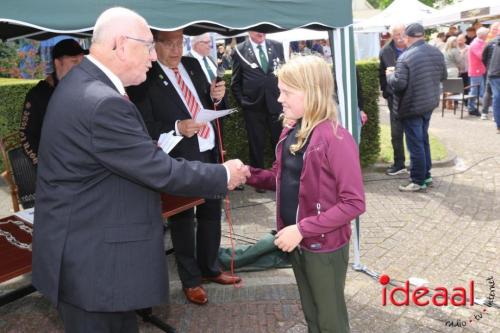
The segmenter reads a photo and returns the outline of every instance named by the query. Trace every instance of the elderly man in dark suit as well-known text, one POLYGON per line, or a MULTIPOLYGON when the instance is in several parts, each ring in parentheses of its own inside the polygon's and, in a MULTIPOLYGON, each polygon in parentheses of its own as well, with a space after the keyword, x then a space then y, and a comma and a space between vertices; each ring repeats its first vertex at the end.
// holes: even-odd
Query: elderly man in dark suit
POLYGON ((180 195, 222 198, 226 192, 245 180, 248 170, 237 160, 227 162, 225 166, 173 159, 158 148, 149 135, 138 110, 125 94, 125 86, 141 84, 146 78, 146 73, 156 58, 153 39, 146 21, 135 12, 119 7, 104 11, 96 22, 90 54, 61 81, 49 104, 44 123, 40 145, 33 246, 33 285, 56 305, 67 332, 138 332, 137 321, 133 310, 152 306, 167 301, 168 279, 164 256, 163 229, 159 191, 180 195))
POLYGON ((281 43, 266 39, 264 33, 249 31, 249 38, 237 46, 233 55, 233 70, 231 88, 237 102, 242 108, 248 136, 250 157, 250 165, 259 168, 264 168, 264 159, 265 133, 269 132, 273 151, 279 138, 282 128, 279 116, 282 111, 282 106, 278 103, 279 91, 277 85, 277 78, 274 73, 280 64, 284 62, 283 47, 281 43))
MULTIPOLYGON (((139 86, 129 88, 129 95, 141 112, 151 137, 157 141, 160 134, 174 130, 176 134, 184 137, 172 151, 170 156, 211 163, 220 163, 220 131, 215 122, 205 124, 195 121, 196 114, 202 108, 213 109, 215 103, 224 105, 225 86, 223 81, 217 83, 213 79, 209 85, 206 75, 197 59, 190 57, 182 57, 183 45, 183 30, 155 33, 156 49, 158 61, 154 62, 145 82, 139 86)), ((240 278, 220 271, 218 260, 218 254, 221 238, 221 199, 207 199, 204 204, 175 215, 169 219, 172 240, 179 274, 185 295, 190 302, 201 305, 208 303, 208 297, 202 285, 202 278, 222 284, 231 284, 240 282, 240 278), (195 232, 195 216, 198 224, 195 232)))
POLYGON ((187 56, 197 59, 200 64, 203 71, 209 83, 216 79, 218 69, 216 61, 210 56, 211 50, 211 41, 209 33, 207 33, 200 35, 191 37, 191 44, 192 48, 190 52, 187 53, 187 56))

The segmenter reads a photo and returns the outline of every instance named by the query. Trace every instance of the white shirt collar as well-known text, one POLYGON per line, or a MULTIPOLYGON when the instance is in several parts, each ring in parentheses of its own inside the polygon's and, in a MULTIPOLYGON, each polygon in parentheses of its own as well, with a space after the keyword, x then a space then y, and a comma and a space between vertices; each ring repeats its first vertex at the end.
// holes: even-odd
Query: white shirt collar
POLYGON ((249 40, 254 50, 258 50, 258 46, 261 45, 264 52, 266 53, 266 45, 265 40, 260 44, 256 44, 258 43, 253 42, 251 38, 249 38, 249 40))
POLYGON ((200 61, 203 61, 204 56, 201 55, 193 49, 190 50, 192 51, 190 51, 193 56, 194 57, 200 61))
POLYGON ((123 84, 119 78, 109 69, 95 58, 90 55, 86 55, 87 59, 90 61, 100 69, 111 81, 121 95, 125 95, 126 93, 123 84))

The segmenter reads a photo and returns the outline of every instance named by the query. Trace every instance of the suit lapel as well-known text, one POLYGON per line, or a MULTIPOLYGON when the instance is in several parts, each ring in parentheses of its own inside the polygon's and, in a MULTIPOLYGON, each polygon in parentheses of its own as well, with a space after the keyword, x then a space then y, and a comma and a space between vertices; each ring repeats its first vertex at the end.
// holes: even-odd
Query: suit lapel
POLYGON ((273 53, 274 55, 273 45, 268 41, 266 41, 267 54, 268 58, 268 73, 274 71, 274 60, 273 53))
POLYGON ((257 58, 257 56, 254 52, 251 42, 248 40, 244 42, 244 52, 243 54, 246 58, 250 64, 254 63, 262 70, 260 63, 257 58))
MULTIPOLYGON (((158 63, 154 62, 152 70, 154 70, 155 80, 156 84, 160 87, 161 95, 166 94, 162 97, 176 104, 178 108, 191 117, 191 115, 187 109, 184 103, 172 83, 164 72, 161 68, 158 63)), ((166 106, 170 103, 165 103, 166 106)))

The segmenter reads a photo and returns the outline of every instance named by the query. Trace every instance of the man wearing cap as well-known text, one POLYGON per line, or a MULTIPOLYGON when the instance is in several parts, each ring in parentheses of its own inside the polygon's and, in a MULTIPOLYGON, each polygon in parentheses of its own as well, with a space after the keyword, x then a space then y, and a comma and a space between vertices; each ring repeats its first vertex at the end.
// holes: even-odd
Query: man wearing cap
POLYGON ((395 112, 396 117, 402 120, 411 162, 410 172, 411 180, 408 185, 400 185, 399 190, 405 192, 413 192, 424 191, 433 183, 430 172, 431 166, 431 159, 428 135, 428 129, 432 111, 439 105, 440 82, 447 78, 447 72, 443 54, 436 48, 424 42, 424 27, 416 22, 406 27, 404 37, 408 48, 398 59, 395 69, 386 69, 387 81, 394 90, 394 108, 391 112, 395 112))
POLYGON ((28 92, 25 99, 20 128, 20 137, 23 150, 36 167, 38 160, 38 149, 43 121, 50 98, 57 84, 73 67, 81 62, 85 52, 74 39, 66 39, 59 42, 54 46, 52 54, 53 62, 55 71, 40 82, 28 92))

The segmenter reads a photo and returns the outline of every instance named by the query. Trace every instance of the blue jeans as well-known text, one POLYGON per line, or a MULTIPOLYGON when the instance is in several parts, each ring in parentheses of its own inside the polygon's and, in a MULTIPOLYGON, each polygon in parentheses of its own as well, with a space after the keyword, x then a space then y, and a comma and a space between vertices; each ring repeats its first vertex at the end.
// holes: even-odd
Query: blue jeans
POLYGON ((498 129, 500 129, 500 77, 490 77, 489 80, 492 91, 493 109, 493 113, 495 120, 497 128, 498 129))
MULTIPOLYGON (((484 89, 485 81, 483 76, 480 76, 476 77, 470 77, 470 85, 480 85, 478 86, 473 86, 470 91, 470 95, 477 96, 479 95, 480 98, 482 98, 484 91, 484 89)), ((478 112, 478 106, 476 106, 476 99, 470 99, 468 105, 468 111, 471 112, 478 112)))
POLYGON ((424 184, 425 180, 431 176, 430 171, 432 166, 429 142, 428 131, 432 110, 422 115, 414 117, 403 119, 402 120, 406 137, 407 148, 410 156, 410 174, 412 182, 420 185, 424 184))

